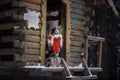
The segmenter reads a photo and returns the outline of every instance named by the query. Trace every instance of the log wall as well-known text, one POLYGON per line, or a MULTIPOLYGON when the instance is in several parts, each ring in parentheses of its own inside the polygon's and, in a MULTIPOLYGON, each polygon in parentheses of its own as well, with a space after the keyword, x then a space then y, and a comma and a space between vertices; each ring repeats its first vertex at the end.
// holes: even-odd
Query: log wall
POLYGON ((3 62, 5 63, 0 65, 3 66, 7 66, 5 65, 4 64, 6 63, 6 64, 10 62, 10 63, 14 64, 10 66, 17 66, 16 63, 16 62, 20 63, 21 66, 26 65, 40 63, 41 61, 41 43, 40 45, 41 39, 41 35, 42 19, 41 21, 42 15, 42 0, 7 0, 1 0, 0 3, 0 62, 3 62), (31 25, 32 21, 34 25, 31 25), (34 23, 37 22, 38 20, 38 23, 34 23))

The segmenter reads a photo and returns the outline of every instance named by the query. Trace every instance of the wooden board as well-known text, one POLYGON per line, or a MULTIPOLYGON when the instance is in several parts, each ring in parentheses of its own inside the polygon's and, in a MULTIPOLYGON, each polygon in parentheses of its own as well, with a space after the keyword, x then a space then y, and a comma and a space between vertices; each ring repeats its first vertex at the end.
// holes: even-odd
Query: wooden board
POLYGON ((22 55, 16 54, 15 57, 15 61, 40 61, 41 58, 37 55, 22 55))
POLYGON ((29 42, 23 41, 22 42, 18 41, 14 41, 14 47, 20 47, 27 48, 40 49, 40 43, 29 42))
POLYGON ((21 54, 34 55, 39 55, 40 54, 40 50, 38 49, 32 49, 20 48, 14 49, 16 48, 11 48, 7 49, 0 49, 0 55, 12 55, 19 54, 23 55, 21 54))
POLYGON ((13 28, 16 26, 24 27, 28 25, 27 21, 25 20, 23 21, 18 21, 14 22, 16 21, 7 23, 0 24, 0 30, 5 30, 13 28))
POLYGON ((29 35, 36 36, 40 36, 40 32, 42 32, 40 30, 36 30, 28 29, 14 29, 13 33, 18 34, 29 35))
POLYGON ((22 1, 13 1, 12 4, 13 7, 25 7, 25 6, 29 9, 37 11, 41 11, 41 6, 39 5, 34 4, 22 1))
POLYGON ((1 37, 1 41, 0 42, 14 42, 16 40, 24 41, 33 42, 38 42, 36 43, 40 42, 40 37, 36 36, 26 35, 11 35, 9 36, 3 36, 1 37))

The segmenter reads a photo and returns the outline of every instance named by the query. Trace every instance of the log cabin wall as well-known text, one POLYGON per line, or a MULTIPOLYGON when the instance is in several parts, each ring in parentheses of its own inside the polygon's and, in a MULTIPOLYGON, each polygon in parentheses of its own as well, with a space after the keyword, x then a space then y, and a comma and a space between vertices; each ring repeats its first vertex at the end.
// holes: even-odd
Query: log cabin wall
POLYGON ((71 41, 70 46, 70 65, 75 66, 79 65, 81 63, 80 54, 82 52, 84 52, 84 50, 83 46, 84 40, 83 36, 87 34, 89 34, 89 25, 86 24, 89 22, 89 18, 90 17, 86 16, 86 12, 90 10, 86 7, 86 4, 84 0, 68 0, 70 1, 71 9, 70 15, 70 19, 71 23, 70 21, 71 26, 70 37, 70 43, 71 41), (88 26, 85 26, 86 25, 88 26))
MULTIPOLYGON (((43 48, 45 43, 43 42, 45 38, 45 34, 44 27, 46 26, 45 19, 43 16, 46 14, 43 14, 47 12, 45 12, 45 8, 43 12, 43 7, 45 7, 45 1, 47 0, 41 1, 43 0, 1 0, 0 3, 0 62, 4 64, 0 64, 2 66, 6 66, 6 64, 12 64, 9 66, 17 66, 30 65, 37 64, 41 62, 41 52, 44 52, 45 49, 43 48), (42 47, 42 51, 41 49, 42 47)), ((42 59, 44 65, 44 58, 43 60, 42 59)), ((43 53, 42 56, 43 57, 44 57, 43 53)))

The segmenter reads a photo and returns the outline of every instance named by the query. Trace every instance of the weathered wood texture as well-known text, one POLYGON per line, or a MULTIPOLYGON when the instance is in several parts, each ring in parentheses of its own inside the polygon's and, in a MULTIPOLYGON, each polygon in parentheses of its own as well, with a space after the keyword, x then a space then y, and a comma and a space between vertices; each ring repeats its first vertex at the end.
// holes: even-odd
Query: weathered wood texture
POLYGON ((0 55, 12 55, 19 54, 23 55, 21 54, 28 55, 39 55, 40 53, 39 49, 34 49, 20 48, 16 49, 12 48, 8 49, 0 49, 0 55))
MULTIPOLYGON (((42 3, 43 5, 42 0, 1 0, 0 3, 0 60, 2 64, 2 61, 4 65, 1 66, 7 66, 9 62, 13 65, 11 66, 20 66, 21 64, 21 63, 25 63, 24 65, 28 65, 26 63, 31 62, 40 63, 41 59, 41 39, 40 37, 41 33, 41 29, 40 29, 42 24, 41 19, 41 11, 42 11, 41 7, 42 3), (39 22, 38 24, 39 30, 33 29, 35 28, 30 28, 28 29, 29 24, 29 20, 25 20, 25 18, 24 16, 29 10, 38 13, 40 13, 39 17, 38 15, 39 22), (20 65, 19 62, 20 62, 21 62, 20 65), (18 64, 15 63, 17 63, 18 61, 18 64)), ((31 19, 33 19, 37 16, 30 16, 31 19)), ((28 15, 27 17, 29 17, 28 15)))
POLYGON ((12 35, 8 36, 2 36, 1 38, 1 42, 14 42, 16 40, 25 41, 32 42, 36 42, 36 43, 40 42, 40 37, 38 36, 24 35, 12 35))
POLYGON ((70 0, 71 2, 71 14, 70 12, 71 20, 71 25, 70 38, 71 42, 70 47, 71 63, 75 65, 79 65, 81 62, 80 54, 82 51, 82 46, 84 39, 83 41, 84 29, 85 21, 89 20, 88 19, 85 15, 86 11, 88 11, 88 9, 85 5, 85 1, 83 0, 70 0))
POLYGON ((45 65, 45 55, 46 41, 46 18, 47 4, 47 0, 44 0, 41 6, 42 8, 41 7, 42 11, 41 15, 42 14, 41 20, 42 20, 41 33, 40 38, 41 36, 41 43, 40 41, 41 47, 41 53, 40 51, 41 55, 41 64, 44 65, 45 65))

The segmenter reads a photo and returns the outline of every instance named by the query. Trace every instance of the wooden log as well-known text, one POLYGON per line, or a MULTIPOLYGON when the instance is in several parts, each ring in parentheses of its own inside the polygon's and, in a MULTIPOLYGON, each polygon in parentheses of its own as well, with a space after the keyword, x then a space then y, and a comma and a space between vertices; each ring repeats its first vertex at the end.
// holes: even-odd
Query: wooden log
POLYGON ((80 58, 80 52, 71 52, 70 55, 71 53, 71 58, 80 58))
POLYGON ((70 51, 73 52, 81 52, 81 47, 71 46, 70 47, 70 51))
POLYGON ((38 49, 33 49, 21 48, 13 49, 15 48, 11 48, 7 49, 0 49, 0 55, 12 55, 19 54, 32 55, 39 55, 40 54, 40 50, 38 49))
POLYGON ((72 2, 79 3, 85 5, 85 1, 83 0, 70 0, 71 2, 72 4, 72 2))
POLYGON ((12 20, 10 21, 14 21, 23 20, 23 16, 18 14, 15 12, 10 13, 9 11, 5 11, 5 12, 0 13, 0 19, 4 19, 4 18, 8 17, 12 20))
POLYGON ((29 42, 23 41, 22 42, 18 41, 14 41, 14 47, 20 47, 27 48, 40 49, 40 43, 29 42))
POLYGON ((16 54, 15 57, 15 61, 40 61, 41 58, 37 55, 22 55, 16 54))
POLYGON ((84 26, 72 25, 71 29, 73 30, 82 31, 83 33, 84 27, 84 26))
POLYGON ((81 36, 79 37, 83 36, 83 32, 82 31, 72 30, 71 31, 71 35, 74 36, 81 36))
POLYGON ((89 21, 90 19, 89 18, 78 14, 72 13, 71 14, 71 18, 73 19, 85 21, 89 21))
POLYGON ((36 43, 40 42, 40 37, 36 36, 26 35, 11 35, 9 36, 3 36, 1 37, 1 41, 0 42, 14 42, 16 40, 24 41, 33 42, 38 42, 36 43))
POLYGON ((12 4, 13 7, 25 7, 25 5, 28 9, 37 11, 41 11, 41 6, 39 5, 34 4, 22 1, 13 1, 12 4))
POLYGON ((72 8, 71 13, 77 14, 80 15, 85 15, 86 11, 84 11, 80 9, 72 8))
POLYGON ((76 46, 81 47, 83 42, 81 41, 71 41, 71 46, 76 46))
POLYGON ((0 67, 7 67, 5 68, 10 67, 20 67, 25 66, 25 62, 13 61, 0 61, 0 67))
POLYGON ((24 27, 28 25, 27 21, 25 20, 23 21, 19 21, 6 23, 0 24, 0 30, 5 30, 13 28, 16 26, 24 27))
POLYGON ((74 36, 70 36, 70 39, 73 41, 81 41, 79 42, 83 41, 83 37, 81 36, 82 37, 74 36))
POLYGON ((71 25, 73 26, 77 25, 78 26, 84 26, 85 22, 80 20, 75 19, 71 19, 71 25))
POLYGON ((71 62, 74 63, 81 63, 81 59, 79 58, 71 58, 71 62))
POLYGON ((31 3, 39 5, 43 2, 40 0, 21 0, 29 3, 31 3))
POLYGON ((39 30, 26 29, 14 29, 13 33, 18 34, 29 35, 36 36, 40 36, 41 31, 39 30))
POLYGON ((3 5, 11 2, 11 0, 1 0, 0 3, 0 5, 3 5))
POLYGON ((74 1, 74 2, 71 3, 71 6, 72 8, 83 9, 86 11, 91 10, 89 8, 82 4, 74 1))
POLYGON ((88 40, 97 41, 105 41, 105 39, 101 37, 89 36, 85 36, 88 40))

